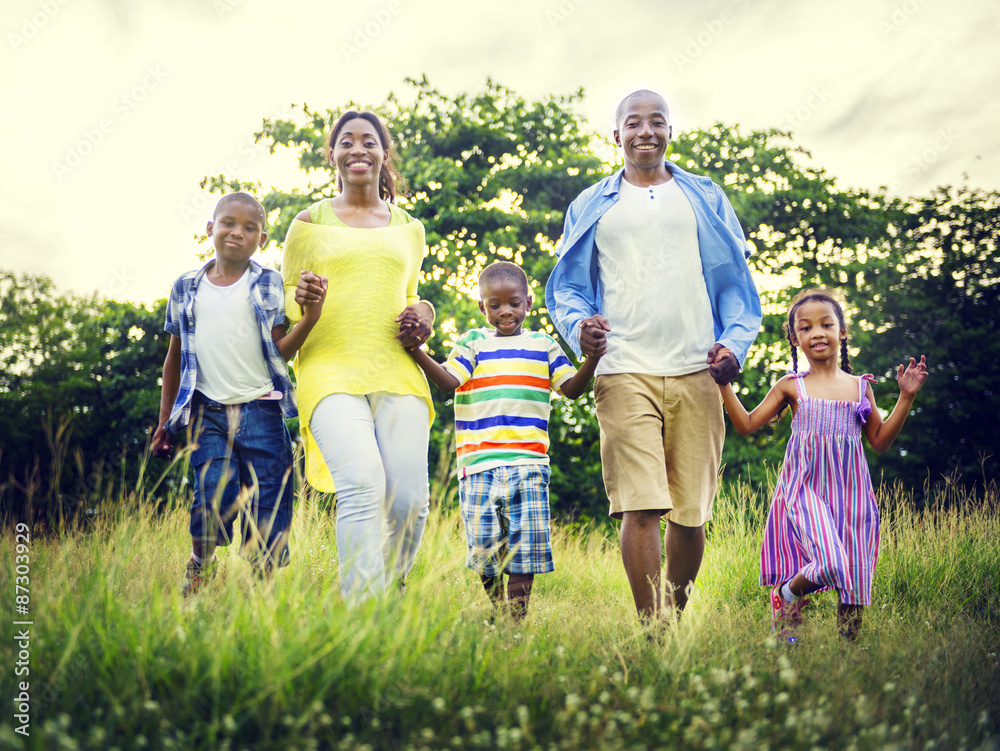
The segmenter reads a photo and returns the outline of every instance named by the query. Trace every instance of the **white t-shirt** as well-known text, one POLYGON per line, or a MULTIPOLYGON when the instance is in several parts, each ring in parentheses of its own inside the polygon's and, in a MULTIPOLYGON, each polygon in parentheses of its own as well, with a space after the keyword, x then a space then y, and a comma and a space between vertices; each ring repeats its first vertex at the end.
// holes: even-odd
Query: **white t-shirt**
POLYGON ((602 309, 610 324, 607 353, 599 362, 595 373, 639 373, 662 376, 680 376, 707 369, 706 356, 715 342, 712 311, 704 279, 699 248, 696 219, 690 203, 674 179, 648 187, 636 187, 622 178, 618 202, 598 220, 596 232, 597 253, 602 294, 602 309))
POLYGON ((194 303, 194 315, 196 328, 195 353, 198 362, 196 389, 210 399, 225 404, 243 403, 267 394, 273 387, 263 353, 259 331, 260 324, 250 296, 250 277, 249 268, 238 281, 228 286, 215 286, 205 276, 198 285, 194 303))

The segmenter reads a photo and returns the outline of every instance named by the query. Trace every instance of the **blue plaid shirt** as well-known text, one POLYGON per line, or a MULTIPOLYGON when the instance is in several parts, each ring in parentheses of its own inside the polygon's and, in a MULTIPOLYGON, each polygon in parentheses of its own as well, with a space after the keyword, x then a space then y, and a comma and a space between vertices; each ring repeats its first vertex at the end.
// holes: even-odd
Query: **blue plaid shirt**
MULTIPOLYGON (((185 273, 173 284, 167 309, 164 331, 181 339, 181 364, 179 390, 164 430, 175 434, 186 427, 190 419, 192 397, 197 383, 197 361, 195 343, 196 323, 194 313, 195 296, 200 282, 215 262, 214 258, 200 269, 185 273)), ((282 392, 281 407, 286 418, 296 417, 297 411, 293 389, 288 376, 287 364, 273 340, 271 332, 274 327, 286 324, 282 276, 277 271, 262 268, 256 261, 250 260, 250 296, 260 324, 260 340, 267 368, 272 378, 273 388, 282 392)))

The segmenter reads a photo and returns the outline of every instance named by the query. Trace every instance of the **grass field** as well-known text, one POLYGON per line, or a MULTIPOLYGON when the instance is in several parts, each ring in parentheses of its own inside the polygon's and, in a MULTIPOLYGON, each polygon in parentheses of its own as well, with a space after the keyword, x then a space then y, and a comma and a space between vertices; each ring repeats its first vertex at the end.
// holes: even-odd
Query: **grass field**
MULTIPOLYGON (((155 517, 134 500, 93 522, 88 531, 30 541, 30 676, 15 677, 21 647, 11 638, 2 639, 5 697, 18 697, 16 681, 30 681, 30 735, 16 733, 16 700, 0 721, 0 749, 394 749, 889 748, 1000 749, 1000 499, 995 488, 916 511, 906 491, 883 491, 882 553, 861 639, 855 644, 842 642, 835 627, 836 595, 819 595, 796 647, 770 637, 765 590, 757 584, 760 531, 766 501, 742 486, 723 488, 710 529, 706 559, 688 610, 679 624, 656 636, 640 629, 621 565, 615 529, 554 529, 557 572, 538 578, 526 623, 487 622, 488 604, 476 577, 464 567, 464 539, 452 500, 437 501, 407 592, 351 609, 339 597, 333 516, 310 499, 299 499, 293 533, 293 564, 262 588, 233 548, 223 552, 219 577, 201 594, 185 601, 178 591, 189 546, 186 511, 179 507, 155 517)), ((14 593, 16 548, 13 530, 5 531, 1 571, 3 592, 14 593)))

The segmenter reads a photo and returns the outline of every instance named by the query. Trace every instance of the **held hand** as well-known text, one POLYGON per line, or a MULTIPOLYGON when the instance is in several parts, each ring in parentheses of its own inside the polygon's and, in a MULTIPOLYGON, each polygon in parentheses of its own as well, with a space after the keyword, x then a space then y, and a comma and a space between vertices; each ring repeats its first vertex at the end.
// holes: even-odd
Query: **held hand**
POLYGON ((929 374, 927 370, 925 356, 921 355, 919 363, 913 358, 909 358, 909 364, 904 368, 903 364, 899 365, 897 369, 897 379, 901 394, 913 396, 920 391, 924 382, 927 378, 929 374))
POLYGON ((317 275, 308 270, 301 270, 300 277, 295 289, 295 301, 299 305, 304 317, 308 312, 314 313, 317 318, 325 298, 329 279, 317 275), (310 311, 310 306, 315 309, 310 311))
POLYGON ((405 308, 395 320, 399 323, 400 331, 396 338, 406 350, 410 350, 418 348, 424 344, 432 333, 433 314, 428 305, 419 302, 405 308))
POLYGON ((153 457, 163 459, 170 459, 172 447, 172 438, 170 434, 165 431, 163 426, 159 425, 152 438, 151 444, 153 457))
POLYGON ((603 356, 607 350, 607 333, 611 330, 608 322, 602 315, 595 315, 580 322, 579 344, 582 353, 587 356, 603 356))
POLYGON ((719 343, 715 343, 709 352, 706 361, 709 366, 710 375, 718 385, 725 385, 731 382, 739 372, 739 363, 733 352, 719 343))
POLYGON ((308 270, 301 270, 300 279, 296 287, 295 297, 300 306, 303 318, 315 321, 319 319, 328 289, 328 278, 317 275, 308 270))

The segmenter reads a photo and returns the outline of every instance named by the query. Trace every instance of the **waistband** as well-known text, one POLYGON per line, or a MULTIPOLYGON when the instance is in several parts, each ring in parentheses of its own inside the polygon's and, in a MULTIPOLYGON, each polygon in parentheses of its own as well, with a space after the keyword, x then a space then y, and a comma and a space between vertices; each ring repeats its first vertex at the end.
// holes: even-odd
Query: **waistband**
POLYGON ((284 395, 281 391, 273 390, 268 393, 261 396, 256 399, 241 403, 225 404, 216 401, 209 398, 196 389, 192 394, 191 405, 200 405, 214 407, 237 406, 255 401, 280 401, 284 395))

